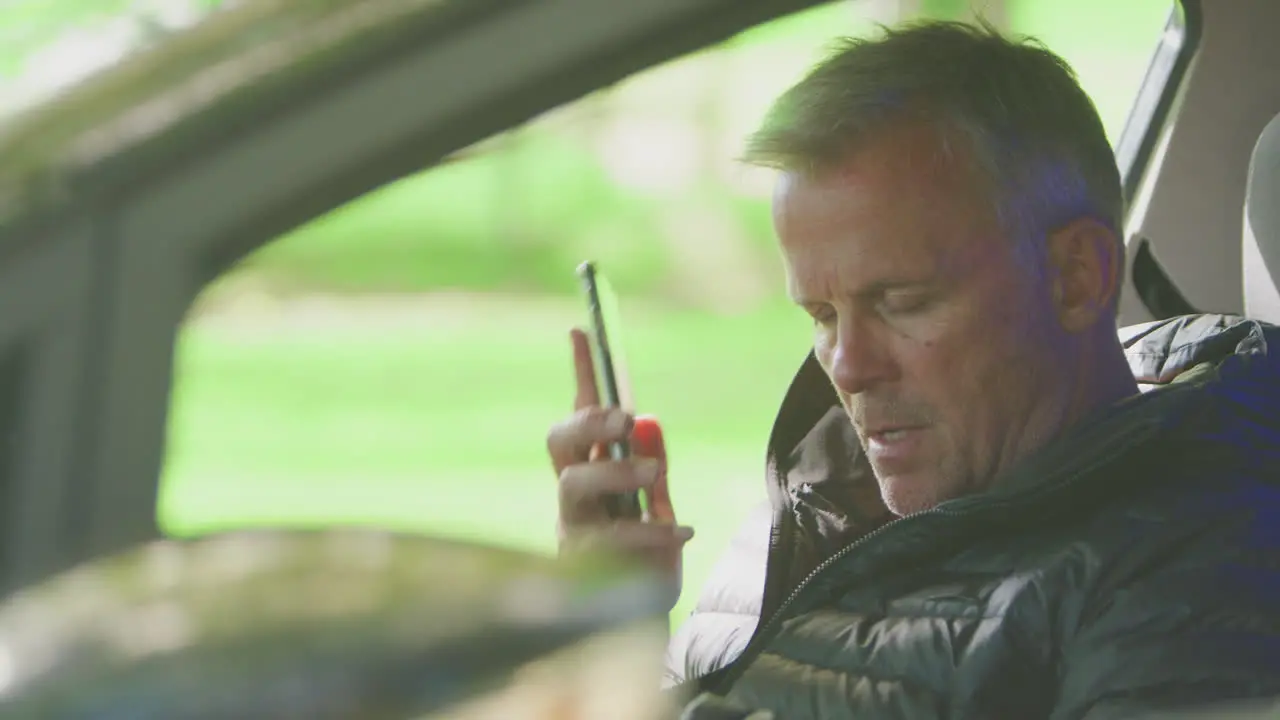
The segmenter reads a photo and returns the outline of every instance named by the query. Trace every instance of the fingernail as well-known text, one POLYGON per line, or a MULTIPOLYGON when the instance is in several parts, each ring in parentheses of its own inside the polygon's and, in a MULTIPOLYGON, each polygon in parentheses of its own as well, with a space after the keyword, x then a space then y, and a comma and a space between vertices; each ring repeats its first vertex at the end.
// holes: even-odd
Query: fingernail
POLYGON ((693 528, 686 526, 676 526, 673 531, 676 538, 682 542, 686 542, 693 538, 694 534, 693 528))
POLYGON ((607 418, 605 424, 605 431, 611 436, 619 436, 626 435, 630 430, 631 419, 629 415, 623 411, 619 410, 614 410, 607 418))
POLYGON ((657 481, 660 471, 660 464, 657 459, 647 458, 637 458, 635 461, 635 470, 640 481, 646 485, 650 485, 657 481))

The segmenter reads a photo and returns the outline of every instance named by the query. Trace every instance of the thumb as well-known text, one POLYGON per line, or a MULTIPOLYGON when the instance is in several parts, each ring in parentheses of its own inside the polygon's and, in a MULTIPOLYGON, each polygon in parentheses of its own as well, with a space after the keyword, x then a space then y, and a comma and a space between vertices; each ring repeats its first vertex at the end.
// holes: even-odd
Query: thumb
POLYGON ((633 455, 658 459, 660 466, 658 481, 647 491, 650 519, 660 522, 675 522, 675 514, 669 491, 668 480, 668 460, 662 430, 656 418, 652 416, 636 416, 631 441, 633 455))

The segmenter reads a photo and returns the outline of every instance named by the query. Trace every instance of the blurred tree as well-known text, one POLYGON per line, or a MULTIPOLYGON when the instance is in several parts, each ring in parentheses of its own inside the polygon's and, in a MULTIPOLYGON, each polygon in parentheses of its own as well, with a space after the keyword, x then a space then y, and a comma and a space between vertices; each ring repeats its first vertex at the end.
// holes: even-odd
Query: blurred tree
MULTIPOLYGON (((1007 11, 1008 0, 854 0, 855 11, 878 22, 889 24, 908 19, 922 17, 941 19, 965 19, 979 16, 988 20, 998 27, 1007 28, 1007 11)), ((1017 4, 1020 0, 1012 0, 1013 4, 1017 4)))
MULTIPOLYGON (((55 41, 67 31, 112 18, 133 14, 143 16, 155 10, 155 4, 133 0, 10 0, 0 4, 0 76, 12 76, 20 73, 26 60, 40 49, 55 41)), ((229 0, 186 0, 191 5, 203 11, 217 10, 229 0)))

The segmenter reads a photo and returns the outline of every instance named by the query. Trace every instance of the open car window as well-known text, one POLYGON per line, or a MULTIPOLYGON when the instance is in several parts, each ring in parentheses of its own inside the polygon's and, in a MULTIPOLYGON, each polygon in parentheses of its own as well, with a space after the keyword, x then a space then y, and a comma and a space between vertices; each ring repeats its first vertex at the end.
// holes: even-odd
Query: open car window
MULTIPOLYGON (((584 258, 598 259, 619 291, 637 409, 660 417, 670 446, 672 491, 681 521, 699 529, 686 554, 686 592, 674 616, 683 617, 711 564, 752 506, 764 499, 763 450, 777 402, 808 347, 810 330, 784 299, 769 215, 770 174, 735 162, 741 143, 773 98, 817 60, 830 40, 901 20, 896 3, 833 2, 750 30, 721 45, 643 72, 454 155, 448 162, 380 189, 296 230, 251 255, 213 283, 189 313, 176 354, 175 385, 159 516, 166 531, 182 535, 246 524, 370 523, 551 551, 557 500, 542 446, 547 427, 570 410, 572 391, 566 330, 584 319, 572 269, 584 258)), ((998 21, 1013 32, 1037 35, 1074 65, 1116 144, 1170 15, 1170 0, 1054 4, 1006 1, 998 21)))

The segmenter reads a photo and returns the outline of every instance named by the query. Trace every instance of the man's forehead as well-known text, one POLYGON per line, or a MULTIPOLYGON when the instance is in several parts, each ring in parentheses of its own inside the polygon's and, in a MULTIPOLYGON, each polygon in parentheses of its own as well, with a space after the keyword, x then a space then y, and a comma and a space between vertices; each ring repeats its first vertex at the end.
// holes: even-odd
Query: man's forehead
POLYGON ((815 250, 831 244, 850 246, 848 252, 907 250, 905 246, 933 238, 970 219, 961 216, 977 212, 963 187, 943 187, 924 182, 913 182, 908 178, 886 177, 872 173, 848 172, 823 176, 787 175, 779 179, 774 198, 773 211, 775 227, 784 250, 792 247, 804 250, 815 250))
POLYGON ((956 169, 967 173, 971 167, 969 144, 957 136, 957 131, 931 119, 905 118, 898 122, 889 122, 855 136, 826 156, 809 158, 807 166, 785 173, 791 180, 830 181, 841 179, 847 182, 854 182, 873 173, 888 174, 895 171, 921 178, 953 173, 956 169))
POLYGON ((994 223, 984 221, 984 211, 942 198, 919 197, 918 201, 886 200, 883 193, 860 194, 851 192, 838 198, 839 186, 830 186, 789 199, 778 223, 779 240, 787 271, 788 292, 795 300, 866 295, 898 288, 942 281, 947 275, 963 274, 976 263, 990 263, 994 253, 1007 252, 1010 246, 994 223))

